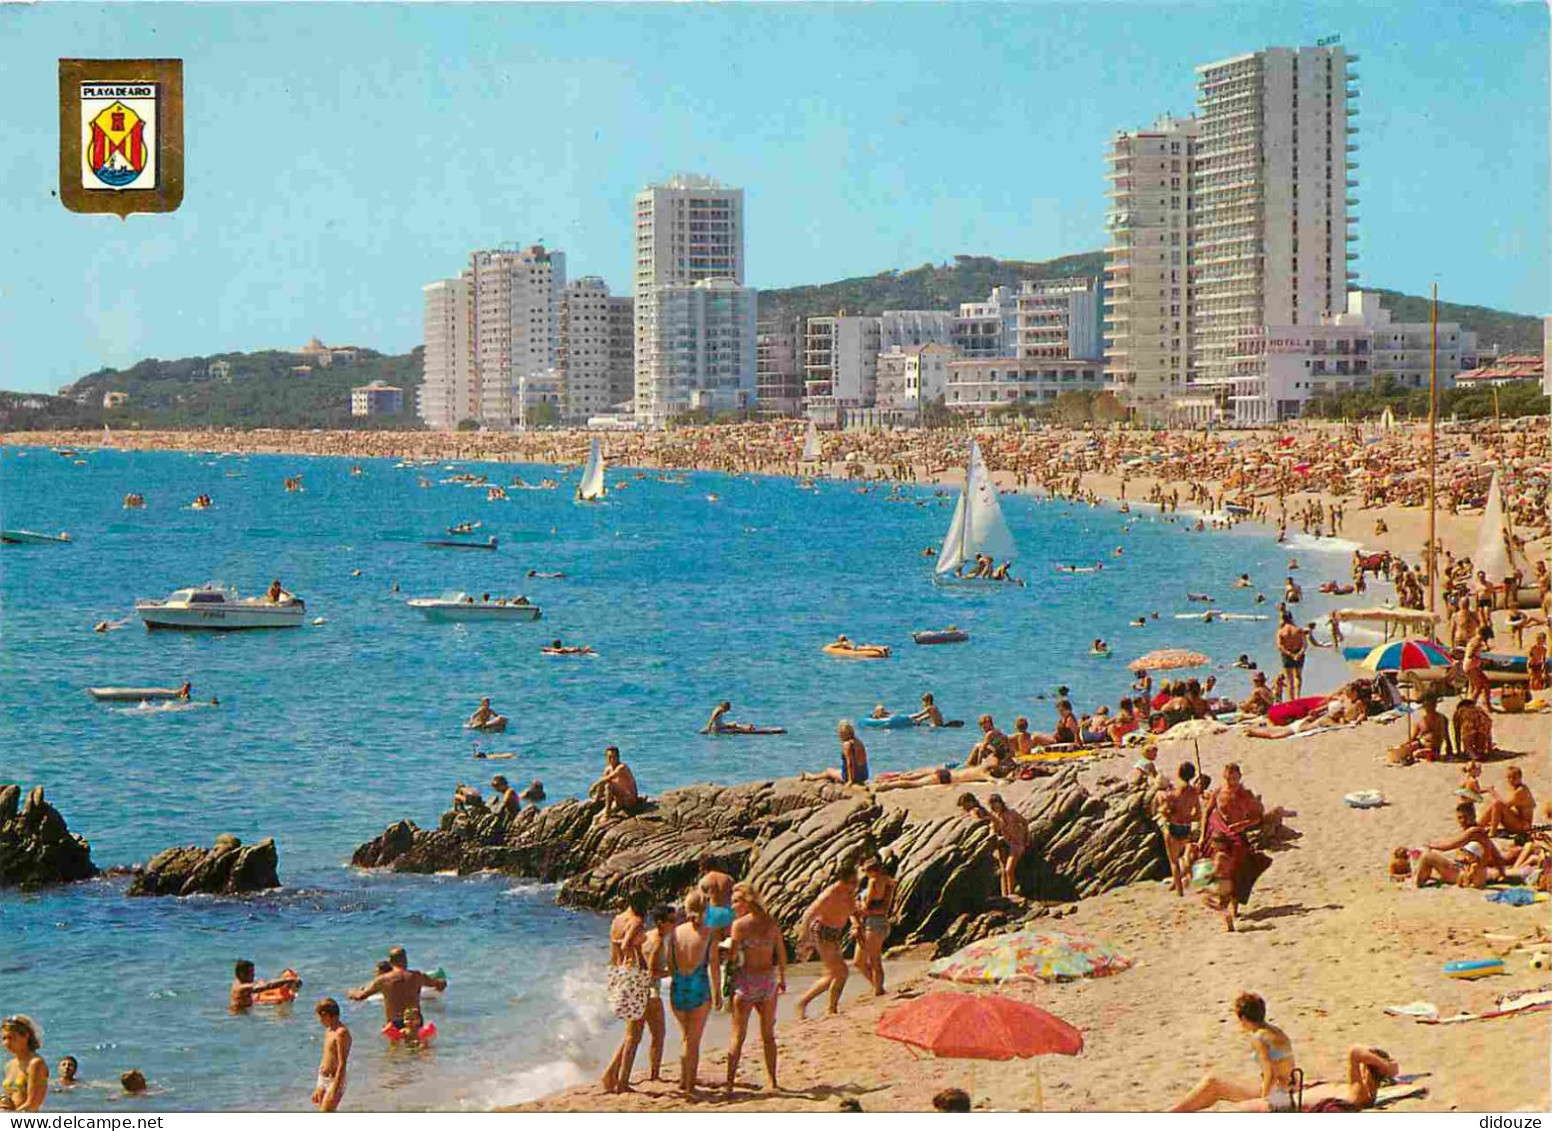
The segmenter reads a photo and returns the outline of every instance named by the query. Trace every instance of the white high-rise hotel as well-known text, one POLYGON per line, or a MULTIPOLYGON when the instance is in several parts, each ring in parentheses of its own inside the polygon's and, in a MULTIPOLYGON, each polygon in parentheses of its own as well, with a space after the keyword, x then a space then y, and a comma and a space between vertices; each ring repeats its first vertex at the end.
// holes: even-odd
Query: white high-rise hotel
POLYGON ((1228 417, 1243 424, 1276 420, 1280 413, 1263 380, 1240 365, 1243 344, 1265 326, 1311 324, 1345 309, 1353 224, 1352 141, 1356 76, 1347 67, 1358 58, 1337 45, 1297 48, 1271 48, 1198 67, 1199 115, 1194 120, 1162 119, 1154 130, 1118 134, 1111 145, 1112 242, 1107 270, 1112 288, 1106 312, 1111 343, 1105 354, 1112 383, 1138 403, 1156 408, 1182 392, 1182 378, 1215 397, 1228 417))
POLYGON ((756 292, 744 284, 744 192, 703 177, 679 175, 665 183, 646 186, 635 198, 635 407, 638 424, 661 428, 671 416, 697 408, 717 412, 753 407, 756 396, 756 292))

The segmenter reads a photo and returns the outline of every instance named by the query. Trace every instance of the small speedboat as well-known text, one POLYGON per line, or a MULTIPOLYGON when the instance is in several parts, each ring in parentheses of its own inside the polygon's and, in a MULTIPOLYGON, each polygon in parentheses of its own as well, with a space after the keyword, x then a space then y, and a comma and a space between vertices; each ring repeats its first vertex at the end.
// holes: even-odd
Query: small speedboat
POLYGON ((481 541, 473 541, 465 539, 448 538, 442 539, 428 539, 424 541, 424 545, 431 548, 441 548, 465 550, 495 550, 498 544, 496 536, 490 535, 481 541))
POLYGON ((96 701, 129 702, 175 700, 183 697, 182 688, 132 687, 87 687, 86 692, 96 701))
POLYGON ((912 636, 915 643, 919 645, 936 645, 968 642, 970 637, 967 632, 952 627, 946 630, 934 631, 923 631, 913 632, 912 636))
POLYGON ((0 544, 22 545, 27 544, 68 543, 71 539, 68 533, 62 532, 56 535, 46 534, 19 529, 0 530, 0 544))
POLYGON ((445 593, 437 598, 416 598, 408 600, 408 606, 426 615, 429 619, 445 621, 534 621, 541 617, 541 608, 520 598, 521 602, 477 600, 462 591, 445 593))
POLYGON ((289 594, 282 594, 281 600, 273 602, 265 598, 240 598, 235 590, 209 584, 177 590, 165 600, 137 600, 134 608, 148 628, 223 631, 298 627, 306 618, 305 601, 289 594))

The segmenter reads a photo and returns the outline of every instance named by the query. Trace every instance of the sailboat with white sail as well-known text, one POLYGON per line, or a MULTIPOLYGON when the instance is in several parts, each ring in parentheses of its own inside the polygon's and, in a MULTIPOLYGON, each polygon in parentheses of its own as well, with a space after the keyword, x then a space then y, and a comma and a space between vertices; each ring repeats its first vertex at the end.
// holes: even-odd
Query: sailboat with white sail
MULTIPOLYGON (((1499 471, 1494 471, 1482 517, 1477 544, 1472 555, 1472 564, 1475 570, 1483 572, 1491 583, 1498 584, 1516 573, 1522 579, 1530 577, 1530 570, 1523 553, 1515 542, 1512 528, 1502 504, 1499 471)), ((1541 596, 1536 588, 1522 586, 1511 603, 1536 607, 1541 596)))
POLYGON ((996 563, 1011 563, 1017 556, 1017 550, 1003 516, 995 486, 976 442, 972 438, 967 464, 965 485, 956 504, 948 532, 938 553, 933 576, 934 583, 942 585, 991 585, 1008 583, 1012 578, 975 577, 965 576, 964 566, 974 567, 977 553, 987 555, 996 563))
POLYGON ((576 493, 576 501, 581 502, 593 502, 601 500, 606 493, 604 477, 605 467, 598 440, 595 436, 591 441, 589 453, 576 493))
POLYGON ((821 448, 816 426, 814 422, 809 420, 802 452, 802 461, 812 463, 821 460, 821 448))

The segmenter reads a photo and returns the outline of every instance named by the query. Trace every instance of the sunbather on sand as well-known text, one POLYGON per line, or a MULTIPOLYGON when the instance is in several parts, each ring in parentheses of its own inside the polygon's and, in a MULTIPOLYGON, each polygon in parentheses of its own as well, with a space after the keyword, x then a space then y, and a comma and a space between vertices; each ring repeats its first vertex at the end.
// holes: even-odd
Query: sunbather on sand
POLYGON ((1522 769, 1516 765, 1510 765, 1506 771, 1507 788, 1511 793, 1506 801, 1494 786, 1487 786, 1487 791, 1494 799, 1484 814, 1484 822, 1489 836, 1497 836, 1501 831, 1511 834, 1528 834, 1533 824, 1535 808, 1534 796, 1524 782, 1522 769))
POLYGON ((1304 1111, 1362 1111, 1373 1106, 1382 1087, 1399 1075, 1400 1066, 1385 1050, 1374 1047, 1355 1045, 1348 1050, 1346 1084, 1329 1084, 1309 1088, 1304 1093, 1302 1107, 1304 1111))
POLYGON ((983 764, 974 766, 925 768, 917 770, 901 772, 888 772, 877 776, 873 785, 874 792, 930 786, 996 781, 989 766, 983 764))
POLYGON ((1503 877, 1506 862, 1484 828, 1477 821, 1475 806, 1470 801, 1460 801, 1455 810, 1460 833, 1443 841, 1428 843, 1418 860, 1414 883, 1420 889, 1431 879, 1436 878, 1443 883, 1480 888, 1486 886, 1488 869, 1496 869, 1503 877))

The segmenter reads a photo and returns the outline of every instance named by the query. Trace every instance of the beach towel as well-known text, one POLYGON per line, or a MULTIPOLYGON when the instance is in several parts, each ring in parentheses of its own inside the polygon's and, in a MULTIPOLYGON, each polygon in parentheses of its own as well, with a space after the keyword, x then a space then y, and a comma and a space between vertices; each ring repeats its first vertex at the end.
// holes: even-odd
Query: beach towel
POLYGON ((1272 864, 1272 857, 1253 849, 1243 833, 1231 832, 1220 813, 1214 808, 1209 815, 1207 833, 1214 853, 1225 853, 1229 859, 1229 875, 1232 881, 1235 902, 1242 905, 1248 903, 1256 882, 1272 864))
POLYGON ((1399 1083, 1382 1087, 1377 1092, 1373 1107, 1378 1108, 1385 1107, 1405 1099, 1422 1097, 1428 1095, 1428 1090, 1426 1086, 1418 1084, 1399 1083))
POLYGON ((1328 696, 1311 696, 1275 704, 1266 712, 1269 724, 1279 726, 1288 725, 1307 716, 1316 707, 1326 703, 1328 696))
POLYGON ((1485 892, 1485 897, 1488 901, 1513 906, 1527 906, 1538 902, 1537 893, 1527 888, 1519 887, 1485 892))

